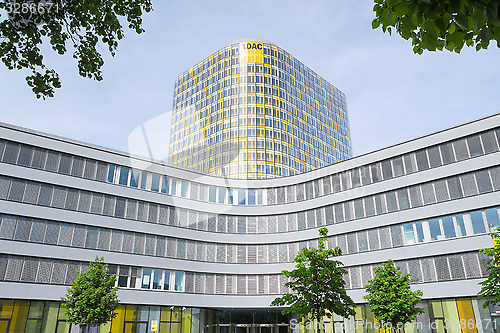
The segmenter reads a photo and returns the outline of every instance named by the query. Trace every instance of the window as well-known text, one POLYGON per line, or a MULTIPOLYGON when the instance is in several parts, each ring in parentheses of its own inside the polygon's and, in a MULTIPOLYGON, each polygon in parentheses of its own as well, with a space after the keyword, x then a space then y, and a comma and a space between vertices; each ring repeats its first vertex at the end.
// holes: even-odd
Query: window
POLYGON ((181 195, 182 197, 186 197, 188 196, 189 186, 189 182, 185 181, 181 181, 181 195))
POLYGON ((153 174, 152 176, 151 191, 158 192, 159 192, 160 186, 160 176, 156 174, 153 174))
POLYGON ((257 190, 257 204, 259 205, 263 205, 263 190, 257 190))
POLYGON ((128 185, 129 169, 124 167, 120 167, 119 184, 122 185, 128 185))
POLYGON ((151 278, 152 270, 150 269, 145 269, 147 268, 143 269, 143 274, 141 288, 144 289, 149 289, 151 278))
POLYGON ((493 209, 486 209, 485 211, 487 223, 489 227, 493 228, 500 227, 500 222, 497 209, 495 208, 491 208, 493 209))
POLYGON ((233 204, 233 189, 228 189, 228 202, 226 203, 230 204, 233 204))
POLYGON ((481 211, 477 211, 475 212, 471 212, 470 215, 471 220, 474 233, 474 234, 485 233, 486 231, 481 211))
POLYGON ((218 201, 216 202, 221 203, 225 203, 226 193, 226 188, 218 188, 218 201))
POLYGON ((115 166, 113 165, 108 165, 108 171, 107 182, 113 183, 115 174, 115 166))
POLYGON ((141 172, 136 170, 134 170, 131 172, 130 185, 132 187, 137 188, 139 183, 141 172))
POLYGON ((443 239, 443 235, 441 233, 439 222, 439 220, 437 219, 432 219, 428 221, 431 236, 431 240, 438 240, 443 239))
POLYGON ((444 233, 446 238, 451 238, 456 237, 456 235, 452 217, 451 216, 447 216, 442 218, 442 221, 444 233))
POLYGON ((166 290, 170 290, 170 278, 171 272, 169 270, 165 270, 167 271, 164 271, 164 284, 163 289, 166 290))
POLYGON ((171 181, 171 183, 170 194, 175 196, 179 195, 177 193, 177 179, 172 178, 171 181))
POLYGON ((245 190, 239 189, 238 192, 238 199, 239 205, 246 205, 246 195, 245 190))
POLYGON ((163 270, 158 270, 156 269, 152 272, 154 273, 153 278, 152 289, 156 289, 158 290, 162 288, 162 282, 163 274, 163 270))
POLYGON ((216 201, 216 194, 217 194, 216 192, 217 188, 215 187, 210 186, 209 189, 209 202, 211 202, 215 203, 216 201))
POLYGON ((424 241, 424 235, 422 226, 422 222, 420 221, 416 222, 415 223, 415 227, 417 234, 417 240, 419 243, 424 241))
POLYGON ((403 225, 404 234, 405 240, 405 244, 407 245, 414 244, 415 242, 415 237, 413 227, 413 223, 407 223, 403 225))
POLYGON ((248 205, 254 205, 256 204, 255 195, 256 190, 248 190, 248 205))
POLYGON ((167 177, 163 177, 162 185, 161 190, 162 193, 166 194, 170 194, 170 179, 167 177))
POLYGON ((463 217, 462 215, 456 215, 455 218, 457 226, 458 235, 461 236, 466 236, 466 231, 464 222, 463 217))
POLYGON ((177 272, 179 271, 175 272, 175 291, 183 291, 184 287, 184 272, 177 272))

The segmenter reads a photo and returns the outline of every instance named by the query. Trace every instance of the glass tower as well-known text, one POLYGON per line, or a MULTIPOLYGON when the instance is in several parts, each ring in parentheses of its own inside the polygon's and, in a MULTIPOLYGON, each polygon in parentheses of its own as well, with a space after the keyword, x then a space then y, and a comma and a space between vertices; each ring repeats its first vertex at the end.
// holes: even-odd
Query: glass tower
POLYGON ((284 50, 269 41, 254 39, 236 41, 214 53, 180 75, 175 82, 170 147, 170 162, 181 166, 230 178, 255 179, 282 177, 309 171, 344 160, 352 156, 350 133, 345 94, 284 50))

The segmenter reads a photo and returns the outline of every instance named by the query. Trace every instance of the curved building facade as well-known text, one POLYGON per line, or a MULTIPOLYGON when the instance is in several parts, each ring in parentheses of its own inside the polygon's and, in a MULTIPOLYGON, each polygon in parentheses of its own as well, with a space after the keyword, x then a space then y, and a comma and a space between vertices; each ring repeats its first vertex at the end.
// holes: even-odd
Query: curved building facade
POLYGON ((177 165, 229 178, 250 179, 262 179, 293 175, 309 171, 344 160, 352 156, 350 132, 345 94, 284 50, 270 42, 256 39, 236 41, 214 53, 179 76, 175 83, 170 146, 170 161, 177 165))
POLYGON ((96 256, 103 256, 117 278, 121 304, 116 317, 106 328, 113 332, 152 332, 191 333, 204 332, 267 333, 299 331, 290 323, 293 317, 284 317, 269 303, 287 290, 282 270, 293 268, 292 260, 301 248, 317 245, 318 228, 325 227, 329 230, 328 247, 341 247, 348 274, 345 278, 349 294, 358 305, 355 318, 325 318, 329 332, 374 333, 374 318, 362 297, 365 283, 373 277, 373 268, 391 257, 406 273, 411 273, 413 287, 423 290, 425 313, 417 318, 419 325, 408 328, 408 332, 497 332, 495 308, 483 309, 483 301, 477 299, 478 285, 486 276, 486 259, 478 250, 493 244, 486 232, 500 224, 500 118, 499 114, 295 176, 256 180, 226 179, 104 148, 4 124, 0 128, 0 332, 69 332, 70 328, 59 301, 78 271, 83 271, 96 256))

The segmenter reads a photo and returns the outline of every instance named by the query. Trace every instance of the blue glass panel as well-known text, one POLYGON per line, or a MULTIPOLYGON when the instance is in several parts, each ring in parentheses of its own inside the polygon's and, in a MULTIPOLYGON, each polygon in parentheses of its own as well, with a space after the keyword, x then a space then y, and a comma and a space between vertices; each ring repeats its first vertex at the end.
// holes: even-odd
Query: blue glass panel
POLYGON ((407 223, 403 225, 404 234, 405 240, 405 244, 409 245, 410 244, 414 244, 415 242, 415 237, 413 229, 413 223, 407 223))
POLYGON ((135 170, 133 170, 131 174, 130 185, 132 187, 137 188, 138 186, 139 181, 140 177, 140 172, 135 170))
POLYGON ((183 288, 184 281, 184 273, 182 272, 177 272, 179 271, 175 272, 175 290, 177 291, 181 291, 185 288, 183 288))
POLYGON ((175 196, 178 195, 177 192, 177 179, 172 178, 171 181, 171 187, 170 194, 175 196))
POLYGON ((120 171, 119 182, 120 185, 128 185, 128 181, 129 169, 124 167, 120 167, 120 171))
POLYGON ((215 203, 216 201, 216 192, 217 188, 215 187, 209 187, 209 202, 211 202, 215 203))
POLYGON ((463 217, 462 215, 456 215, 455 217, 457 224, 458 231, 457 229, 457 231, 459 236, 466 236, 466 231, 464 222, 463 217))
POLYGON ((474 234, 485 233, 486 231, 481 211, 477 211, 475 212, 471 212, 470 215, 474 234))
POLYGON ((248 190, 248 205, 255 205, 255 190, 248 190))
POLYGON ((422 226, 422 222, 420 221, 416 222, 415 221, 415 225, 417 234, 417 240, 419 243, 424 241, 424 235, 422 226))
POLYGON ((163 177, 162 185, 161 190, 162 193, 169 194, 170 183, 170 179, 167 177, 163 177))
POLYGON ((114 179, 115 171, 115 166, 113 165, 109 165, 108 167, 108 171, 107 182, 108 182, 112 183, 114 179))
POLYGON ((228 189, 228 204, 233 204, 233 189, 228 189))
POLYGON ((150 282, 151 280, 151 275, 152 271, 153 270, 144 268, 143 271, 143 275, 141 287, 143 289, 149 289, 150 282))
POLYGON ((441 233, 441 232, 438 219, 432 219, 428 221, 431 235, 431 240, 438 240, 443 238, 443 236, 441 233))
POLYGON ((181 181, 181 196, 183 197, 187 197, 188 195, 189 186, 189 182, 185 181, 181 181))
POLYGON ((152 176, 151 191, 158 192, 159 192, 160 180, 160 176, 156 174, 153 174, 152 176))
POLYGON ((221 203, 225 203, 226 195, 226 189, 224 188, 218 188, 218 201, 216 202, 221 203))
POLYGON ((169 270, 165 270, 167 271, 163 271, 165 272, 164 279, 164 285, 163 289, 166 290, 170 290, 170 272, 169 270))
POLYGON ((456 237, 456 235, 452 217, 451 216, 447 216, 442 218, 442 221, 444 233, 446 238, 451 238, 456 237))
POLYGON ((238 192, 238 197, 239 205, 246 205, 246 191, 241 189, 239 189, 238 192))
POLYGON ((263 190, 257 190, 257 196, 258 196, 257 200, 257 204, 259 205, 263 205, 263 190))
POLYGON ((495 208, 491 208, 493 209, 486 209, 485 211, 487 222, 488 225, 494 228, 499 227, 500 227, 500 222, 497 209, 495 208))

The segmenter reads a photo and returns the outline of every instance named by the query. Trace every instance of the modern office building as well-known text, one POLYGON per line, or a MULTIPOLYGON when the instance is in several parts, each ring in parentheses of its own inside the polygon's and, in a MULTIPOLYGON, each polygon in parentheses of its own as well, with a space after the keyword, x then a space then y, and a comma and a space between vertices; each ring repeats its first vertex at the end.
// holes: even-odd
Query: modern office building
POLYGON ((422 307, 427 310, 409 332, 498 333, 493 308, 485 309, 477 298, 478 284, 486 275, 486 259, 478 250, 493 245, 487 231, 499 225, 500 189, 500 113, 482 119, 294 176, 255 180, 226 179, 88 144, 5 124, 0 128, 0 332, 68 332, 69 326, 59 301, 78 271, 83 271, 96 256, 103 256, 118 278, 120 305, 117 316, 107 328, 112 332, 149 332, 153 330, 152 322, 157 320, 159 332, 184 333, 210 332, 261 333, 284 333, 290 330, 289 319, 269 306, 274 297, 288 291, 281 270, 293 268, 291 261, 301 248, 317 245, 318 227, 329 228, 329 247, 340 246, 344 254, 341 258, 348 271, 346 278, 348 291, 358 305, 355 318, 325 318, 335 326, 327 326, 327 332, 372 333, 374 319, 363 299, 364 286, 373 275, 373 267, 391 258, 406 272, 411 273, 413 287, 423 291, 422 307))
POLYGON ((180 75, 175 83, 170 146, 170 161, 175 164, 224 177, 244 179, 262 179, 293 175, 317 169, 352 157, 351 142, 345 95, 335 87, 284 50, 268 41, 256 39, 246 39, 233 42, 211 55, 180 75))

